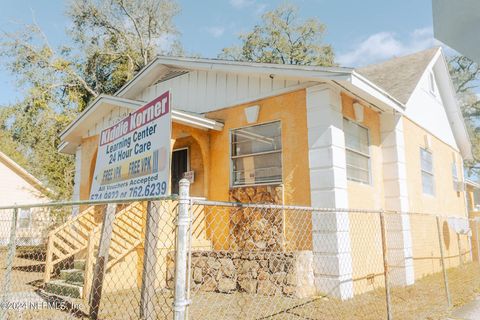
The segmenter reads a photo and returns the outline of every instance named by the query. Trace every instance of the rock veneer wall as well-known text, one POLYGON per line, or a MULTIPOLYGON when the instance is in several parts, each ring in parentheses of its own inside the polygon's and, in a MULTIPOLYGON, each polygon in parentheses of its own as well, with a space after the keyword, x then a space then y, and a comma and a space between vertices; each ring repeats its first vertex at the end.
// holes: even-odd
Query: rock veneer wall
MULTIPOLYGON (((292 296, 300 298, 311 296, 315 294, 315 289, 313 273, 313 255, 311 251, 288 252, 256 252, 244 253, 225 251, 197 251, 192 253, 191 285, 193 292, 200 291, 226 293, 242 292, 270 296, 275 295, 292 296)), ((170 259, 167 283, 169 287, 173 286, 173 260, 170 259)))
MULTIPOLYGON (((255 250, 282 251, 285 247, 284 224, 284 217, 283 210, 262 208, 235 208, 230 210, 230 247, 234 250, 246 250, 250 251, 255 250)), ((258 186, 256 187, 250 187, 234 188, 230 190, 230 200, 242 203, 269 204, 282 204, 282 186, 258 186)))

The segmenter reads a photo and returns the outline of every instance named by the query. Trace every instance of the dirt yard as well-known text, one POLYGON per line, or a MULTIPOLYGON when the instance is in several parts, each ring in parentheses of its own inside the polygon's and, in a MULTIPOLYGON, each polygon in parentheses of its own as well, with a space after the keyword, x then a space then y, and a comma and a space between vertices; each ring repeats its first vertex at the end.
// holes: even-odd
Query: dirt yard
MULTIPOLYGON (((203 292, 193 297, 190 312, 192 319, 345 319, 386 319, 385 289, 381 288, 375 291, 360 295, 348 301, 343 302, 331 298, 319 297, 308 299, 295 299, 279 297, 249 296, 244 294, 222 295, 215 293, 208 294, 203 292)), ((393 288, 391 293, 393 319, 444 319, 449 313, 450 309, 447 305, 442 273, 438 273, 424 278, 416 282, 414 286, 403 288, 393 288)), ((480 292, 480 266, 476 264, 469 264, 462 267, 448 270, 449 287, 454 307, 462 305, 474 299, 480 292)))
MULTIPOLYGON (((332 298, 314 297, 307 299, 298 299, 276 296, 249 295, 244 293, 226 294, 202 292, 194 293, 191 297, 192 303, 189 310, 190 319, 277 319, 386 319, 385 293, 383 287, 343 302, 332 298)), ((33 319, 82 319, 87 317, 87 306, 84 300, 66 300, 46 295, 40 289, 43 273, 41 261, 16 257, 15 262, 15 269, 12 275, 12 291, 6 297, 17 301, 28 301, 56 303, 65 307, 64 311, 44 307, 37 310, 25 309, 9 310, 7 319, 33 319)), ((405 288, 393 288, 391 293, 393 319, 443 319, 448 315, 450 310, 447 306, 442 274, 438 273, 421 279, 413 286, 405 288)), ((449 286, 454 307, 462 305, 474 299, 480 292, 480 266, 476 264, 469 264, 462 267, 448 270, 449 286)), ((140 294, 138 289, 103 295, 100 315, 100 319, 135 319, 139 317, 139 308, 140 294)), ((171 319, 173 316, 171 308, 173 300, 171 291, 158 292, 156 303, 156 315, 158 319, 171 319)), ((5 274, 5 252, 0 252, 0 284, 2 288, 5 274)), ((0 296, 4 296, 3 291, 0 296)))
POLYGON ((7 255, 5 250, 0 249, 0 302, 2 302, 0 308, 6 309, 6 319, 76 319, 81 318, 86 315, 83 311, 88 310, 82 300, 66 300, 56 297, 47 295, 42 292, 41 288, 43 281, 44 257, 41 252, 35 251, 28 248, 17 251, 14 262, 13 271, 11 275, 11 286, 8 293, 3 292, 5 277, 7 255), (2 303, 8 301, 7 305, 2 303))
MULTIPOLYGON (((277 320, 290 319, 352 319, 357 320, 369 319, 373 320, 386 319, 385 289, 381 288, 375 291, 357 296, 353 299, 343 302, 336 299, 321 297, 315 297, 308 299, 298 299, 276 296, 251 295, 243 293, 227 294, 199 292, 191 296, 192 303, 189 309, 190 319, 210 319, 214 320, 223 319, 233 320, 244 319, 273 319, 277 320)), ((416 282, 415 286, 404 288, 393 288, 391 294, 393 319, 445 319, 450 310, 447 306, 442 274, 438 273, 424 278, 416 282)), ((462 305, 474 299, 480 292, 480 266, 476 264, 469 264, 462 267, 448 270, 449 286, 454 307, 462 305)), ((106 296, 102 308, 102 315, 107 319, 129 319, 139 317, 133 305, 138 305, 139 297, 139 292, 129 293, 125 292, 121 294, 106 296), (131 305, 128 309, 115 308, 112 302, 116 300, 119 305, 131 305)), ((171 292, 167 291, 158 294, 158 300, 156 304, 165 308, 157 308, 156 315, 159 319, 172 319, 172 313, 170 307, 173 300, 171 292)))

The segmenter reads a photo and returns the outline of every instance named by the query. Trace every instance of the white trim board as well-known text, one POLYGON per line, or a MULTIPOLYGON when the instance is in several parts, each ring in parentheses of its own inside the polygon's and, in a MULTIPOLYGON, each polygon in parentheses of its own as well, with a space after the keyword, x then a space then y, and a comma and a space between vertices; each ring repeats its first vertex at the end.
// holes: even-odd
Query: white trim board
MULTIPOLYGON (((101 129, 107 127, 109 123, 106 121, 112 121, 112 119, 105 120, 105 116, 109 114, 115 108, 123 107, 132 111, 142 106, 145 102, 136 100, 132 100, 103 95, 95 100, 83 113, 62 132, 61 136, 62 142, 59 146, 58 151, 69 154, 74 154, 77 146, 81 144, 81 139, 90 136, 87 133, 89 127, 95 127, 94 134, 98 134, 101 129), (116 105, 118 102, 120 106, 116 105)), ((181 124, 203 130, 210 130, 219 131, 223 130, 223 124, 214 120, 206 118, 200 115, 196 115, 178 110, 172 110, 172 121, 181 124)))

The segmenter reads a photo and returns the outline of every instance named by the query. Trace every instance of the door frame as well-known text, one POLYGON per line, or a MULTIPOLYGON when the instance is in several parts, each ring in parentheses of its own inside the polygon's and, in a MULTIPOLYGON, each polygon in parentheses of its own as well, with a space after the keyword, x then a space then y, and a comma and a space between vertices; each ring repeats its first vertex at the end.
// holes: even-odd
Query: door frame
POLYGON ((190 153, 188 145, 187 147, 183 147, 174 149, 172 151, 172 161, 173 159, 173 153, 177 151, 186 150, 187 150, 187 171, 190 171, 190 153))

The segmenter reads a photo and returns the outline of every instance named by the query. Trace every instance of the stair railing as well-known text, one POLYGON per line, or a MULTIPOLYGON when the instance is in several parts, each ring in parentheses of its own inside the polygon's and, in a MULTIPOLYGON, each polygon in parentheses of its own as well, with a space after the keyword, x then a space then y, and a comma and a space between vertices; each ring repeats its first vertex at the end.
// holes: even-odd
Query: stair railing
POLYGON ((97 227, 91 230, 88 237, 88 242, 86 252, 85 270, 84 277, 84 283, 83 298, 85 299, 89 297, 91 290, 94 263, 95 259, 94 255, 95 251, 96 236, 99 232, 99 225, 97 227))
POLYGON ((79 235, 81 234, 88 235, 87 234, 99 224, 95 222, 94 215, 95 206, 91 206, 72 219, 61 225, 49 232, 48 237, 44 277, 44 283, 47 283, 50 279, 55 264, 68 258, 83 250, 87 244, 87 239, 79 235))

